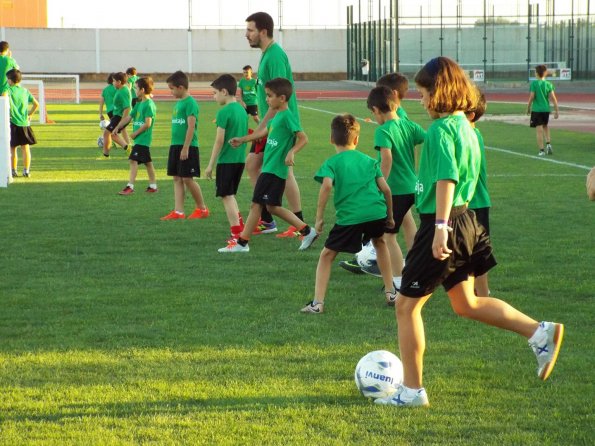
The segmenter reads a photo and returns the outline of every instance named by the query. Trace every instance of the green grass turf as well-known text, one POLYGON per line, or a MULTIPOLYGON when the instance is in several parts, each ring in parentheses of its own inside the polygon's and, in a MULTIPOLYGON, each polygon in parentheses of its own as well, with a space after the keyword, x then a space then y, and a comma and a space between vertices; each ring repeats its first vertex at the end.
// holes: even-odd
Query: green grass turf
MULTIPOLYGON (((205 221, 159 222, 173 207, 173 183, 165 175, 171 102, 159 102, 152 155, 157 168, 160 193, 145 195, 146 173, 141 168, 134 196, 115 195, 127 182, 128 164, 122 150, 107 162, 98 162, 96 104, 49 107, 55 125, 34 126, 40 143, 33 148, 32 178, 19 178, 7 189, 0 190, 2 230, 0 288, 0 445, 65 444, 383 445, 388 444, 589 444, 593 438, 593 315, 595 206, 585 198, 585 168, 548 162, 552 159, 585 166, 594 166, 593 135, 553 130, 554 158, 541 159, 488 150, 493 242, 499 265, 490 274, 491 292, 535 318, 565 322, 566 338, 553 376, 544 384, 535 377, 535 358, 522 337, 454 316, 443 290, 437 292, 424 311, 427 339, 425 381, 432 407, 426 410, 401 410, 373 405, 358 394, 353 381, 354 364, 368 351, 379 349, 396 351, 394 310, 386 307, 378 279, 354 275, 334 267, 324 315, 311 317, 297 312, 313 295, 316 262, 323 240, 304 253, 297 252, 298 241, 255 236, 249 255, 219 255, 216 250, 224 245, 229 230, 222 205, 215 200, 213 181, 199 180, 213 216, 205 221)), ((364 101, 303 102, 302 118, 311 143, 295 158, 306 221, 313 222, 318 186, 311 178, 320 163, 334 152, 328 141, 331 113, 347 111, 369 118, 364 101)), ((487 145, 535 156, 534 132, 526 126, 479 122, 487 145)), ((215 104, 201 103, 200 125, 201 161, 205 169, 214 135, 215 104)), ((361 150, 371 155, 374 124, 362 123, 361 150)), ((426 126, 430 122, 416 100, 405 103, 411 118, 426 126)), ((492 104, 489 113, 523 113, 523 105, 492 104)), ((252 194, 246 178, 237 197, 245 214, 252 194)), ((327 231, 333 222, 331 205, 327 211, 327 231)))

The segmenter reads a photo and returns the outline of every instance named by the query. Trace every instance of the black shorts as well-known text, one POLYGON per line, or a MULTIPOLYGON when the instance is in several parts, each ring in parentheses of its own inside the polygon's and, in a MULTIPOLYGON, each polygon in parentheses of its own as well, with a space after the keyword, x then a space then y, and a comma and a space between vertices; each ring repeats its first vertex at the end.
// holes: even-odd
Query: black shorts
POLYGON ((415 194, 405 194, 403 195, 392 195, 393 214, 393 218, 395 222, 394 228, 386 228, 385 231, 387 233, 398 233, 403 221, 405 216, 409 210, 415 203, 415 194))
POLYGON ((263 205, 280 206, 282 205, 282 199, 285 188, 286 180, 270 173, 261 173, 258 178, 255 186, 253 195, 252 202, 263 205))
POLYGON ((325 243, 326 248, 337 252, 356 253, 360 251, 365 240, 377 239, 383 236, 385 230, 386 218, 352 225, 341 225, 335 224, 331 230, 325 243))
POLYGON ((448 224, 454 229, 449 234, 448 247, 453 251, 444 262, 434 258, 432 252, 432 246, 435 230, 435 214, 420 214, 421 223, 414 240, 414 244, 408 253, 406 262, 403 272, 400 293, 408 297, 421 297, 431 294, 440 284, 447 291, 459 283, 466 280, 471 276, 477 277, 487 272, 497 264, 493 255, 490 240, 485 230, 478 222, 474 213, 468 211, 463 206, 451 210, 451 220, 448 224))
POLYGON ((108 111, 107 114, 110 119, 110 121, 113 116, 113 111, 108 111))
POLYGON ((144 164, 152 162, 151 154, 150 153, 150 148, 147 146, 135 144, 129 156, 129 160, 135 161, 139 164, 144 164))
POLYGON ((542 126, 547 126, 549 122, 549 118, 550 112, 531 112, 530 119, 530 127, 535 128, 533 127, 542 126))
POLYGON ((190 146, 187 160, 180 160, 180 156, 183 146, 184 145, 170 145, 167 168, 167 176, 188 177, 200 177, 200 170, 199 151, 198 147, 190 146))
POLYGON ((489 213, 489 207, 484 207, 486 208, 481 208, 473 209, 471 210, 475 213, 478 223, 484 227, 488 235, 490 234, 489 213))
MULTIPOLYGON (((110 118, 110 122, 106 128, 107 131, 112 132, 120 122, 122 118, 122 116, 114 115, 110 118)), ((129 124, 126 124, 126 125, 117 132, 119 133, 129 124)))
POLYGON ((30 126, 24 127, 18 126, 10 122, 10 146, 15 147, 25 145, 33 145, 37 143, 33 130, 30 126))
POLYGON ((216 168, 216 197, 222 197, 236 195, 239 187, 245 164, 243 163, 225 163, 223 164, 218 164, 216 168))
POLYGON ((246 105, 246 113, 249 115, 253 116, 257 116, 258 114, 258 106, 256 105, 246 105))

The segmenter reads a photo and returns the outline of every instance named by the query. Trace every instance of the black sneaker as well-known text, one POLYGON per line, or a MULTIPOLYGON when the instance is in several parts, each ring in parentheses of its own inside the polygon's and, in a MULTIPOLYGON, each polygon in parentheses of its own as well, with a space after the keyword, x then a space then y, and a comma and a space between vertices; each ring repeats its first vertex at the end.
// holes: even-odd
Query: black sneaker
POLYGON ((12 177, 14 178, 18 177, 18 175, 17 171, 13 169, 11 173, 12 177))
POLYGON ((31 175, 30 174, 29 172, 24 170, 22 176, 27 178, 31 175))
POLYGON ((364 273, 372 275, 376 277, 382 277, 382 275, 379 268, 377 263, 375 262, 370 265, 371 266, 361 267, 361 269, 364 273))
POLYGON ((339 266, 348 271, 355 274, 364 274, 360 266, 357 262, 355 258, 347 261, 343 261, 339 262, 339 266))

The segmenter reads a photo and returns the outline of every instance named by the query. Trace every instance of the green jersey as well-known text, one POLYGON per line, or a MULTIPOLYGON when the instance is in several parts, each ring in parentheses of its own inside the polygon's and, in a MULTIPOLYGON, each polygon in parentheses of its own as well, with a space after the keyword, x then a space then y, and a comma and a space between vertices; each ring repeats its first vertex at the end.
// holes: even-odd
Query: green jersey
POLYGON ((9 87, 8 91, 10 106, 10 122, 19 127, 27 127, 30 125, 28 116, 29 108, 29 104, 33 103, 34 99, 30 92, 25 88, 19 85, 14 85, 9 87))
POLYGON ((152 132, 155 121, 156 113, 156 107, 154 101, 148 97, 146 100, 137 102, 131 112, 131 114, 133 125, 133 133, 145 124, 146 118, 152 118, 151 126, 136 136, 134 140, 135 144, 142 145, 150 148, 152 141, 152 132))
POLYGON ((117 91, 116 87, 112 84, 108 84, 102 91, 101 95, 104 100, 105 108, 106 106, 106 113, 113 112, 114 106, 114 97, 117 91))
POLYGON ((113 116, 123 116, 124 110, 131 106, 131 101, 130 90, 125 86, 124 86, 116 90, 114 97, 113 108, 113 116))
POLYGON ((262 172, 273 174, 283 179, 287 179, 288 173, 288 166, 285 165, 285 159, 289 151, 295 143, 295 133, 302 131, 300 124, 296 118, 290 110, 284 110, 276 113, 274 117, 267 123, 268 135, 264 153, 262 172))
POLYGON ((534 99, 531 106, 531 112, 550 112, 549 97, 550 93, 554 91, 554 86, 548 81, 544 79, 538 79, 531 82, 530 87, 530 92, 534 93, 534 99))
POLYGON ((136 75, 132 75, 127 78, 127 85, 130 91, 131 95, 132 98, 136 98, 135 85, 136 80, 140 79, 138 78, 140 77, 136 75))
POLYGON ((261 118, 265 116, 269 109, 266 99, 265 84, 269 81, 275 78, 281 77, 289 80, 294 87, 294 91, 288 102, 289 107, 299 124, 300 120, 295 91, 295 87, 291 67, 287 56, 283 49, 276 43, 272 43, 262 54, 258 70, 257 89, 256 87, 257 95, 258 110, 261 118))
POLYGON ((491 207, 491 202, 487 185, 487 165, 483 138, 478 128, 474 128, 477 138, 481 155, 481 163, 479 176, 475 192, 472 199, 469 203, 469 207, 472 209, 486 208, 491 207))
POLYGON ((7 55, 0 55, 0 95, 8 91, 9 87, 6 75, 6 73, 12 69, 19 69, 18 65, 15 60, 11 57, 7 55))
POLYGON ((248 134, 248 122, 246 118, 246 112, 242 106, 237 102, 232 102, 225 105, 217 112, 216 119, 216 126, 225 130, 224 143, 217 159, 217 164, 245 163, 245 151, 246 143, 234 148, 229 144, 229 140, 234 137, 240 137, 248 134))
POLYGON ((398 117, 402 119, 408 119, 408 115, 406 111, 400 106, 397 110, 396 112, 398 117))
POLYGON ((424 145, 421 153, 418 179, 416 187, 416 208, 420 214, 436 214, 436 182, 442 180, 451 180, 456 183, 452 207, 461 206, 470 201, 474 193, 480 169, 481 155, 476 135, 464 114, 458 114, 436 119, 428 129, 424 145))
POLYGON ((256 88, 257 80, 253 78, 249 79, 242 78, 239 82, 238 85, 241 91, 241 96, 242 100, 247 106, 256 105, 257 103, 256 92, 256 88))
POLYGON ((336 215, 336 224, 343 225, 353 225, 370 221, 386 218, 387 214, 387 208, 384 196, 377 186, 376 178, 382 177, 379 162, 356 150, 346 150, 335 155, 325 161, 313 178, 321 184, 326 176, 333 181, 334 191, 334 203, 336 215))
POLYGON ((381 148, 390 149, 392 156, 392 163, 390 173, 387 179, 392 195, 414 194, 415 190, 417 177, 415 170, 415 159, 414 150, 416 145, 424 142, 426 132, 422 127, 408 119, 396 119, 387 121, 375 130, 374 141, 374 148, 379 151, 378 158, 381 161, 381 148))
POLYGON ((188 127, 187 121, 188 117, 193 116, 196 118, 193 135, 190 146, 198 147, 198 122, 199 106, 195 99, 191 96, 187 96, 187 97, 176 102, 173 109, 172 116, 172 128, 171 145, 184 145, 186 134, 188 127))

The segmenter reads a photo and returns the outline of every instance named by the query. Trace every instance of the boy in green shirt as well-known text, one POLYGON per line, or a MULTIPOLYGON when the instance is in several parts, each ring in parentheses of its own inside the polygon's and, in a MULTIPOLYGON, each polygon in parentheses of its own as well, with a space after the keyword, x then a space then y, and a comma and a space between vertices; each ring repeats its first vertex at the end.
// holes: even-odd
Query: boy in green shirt
POLYGON ((188 219, 203 219, 209 217, 209 209, 206 207, 201 189, 193 177, 200 177, 200 168, 198 134, 198 116, 199 110, 198 103, 188 92, 189 80, 186 74, 181 71, 177 71, 167 78, 167 84, 173 96, 178 100, 174 106, 172 114, 172 129, 171 144, 168 158, 167 175, 173 177, 174 185, 175 209, 160 220, 176 220, 185 218, 184 205, 185 191, 189 190, 195 202, 195 210, 189 215, 188 219))
POLYGON ((257 180, 253 195, 251 208, 244 228, 239 238, 230 240, 227 246, 218 250, 222 253, 249 252, 248 242, 259 221, 263 207, 267 208, 270 213, 279 217, 299 229, 302 241, 299 250, 306 250, 318 238, 318 234, 292 212, 282 207, 282 199, 290 166, 294 166, 294 156, 307 144, 308 140, 299 123, 293 114, 288 108, 288 101, 293 93, 292 83, 284 78, 275 78, 265 84, 268 105, 275 113, 273 119, 269 120, 266 127, 244 136, 230 139, 230 144, 234 147, 238 147, 243 143, 266 137, 267 141, 263 163, 262 171, 257 180))
POLYGON ((15 60, 11 56, 11 52, 9 48, 9 43, 5 41, 0 41, 0 96, 4 96, 8 94, 9 85, 8 84, 6 75, 10 70, 15 69, 19 69, 19 67, 15 60))
POLYGON ((134 107, 137 101, 137 98, 135 94, 135 83, 139 77, 137 74, 137 69, 134 67, 130 67, 126 70, 127 78, 127 85, 131 94, 131 107, 134 107))
POLYGON ((258 108, 256 94, 256 88, 257 80, 251 76, 253 76, 252 68, 249 64, 243 67, 243 78, 239 81, 238 86, 240 90, 240 103, 245 109, 247 114, 252 116, 252 117, 257 125, 260 121, 258 114, 258 108))
POLYGON ((24 177, 30 177, 30 166, 31 162, 30 145, 36 144, 36 138, 30 126, 30 116, 35 112, 39 105, 38 103, 28 90, 20 86, 22 75, 18 69, 13 68, 6 73, 8 83, 9 87, 8 91, 10 104, 10 138, 11 158, 12 176, 17 177, 17 167, 18 159, 16 151, 16 146, 21 146, 24 167, 23 172, 24 177), (31 108, 28 107, 32 104, 31 108))
POLYGON ((121 120, 115 130, 115 133, 127 125, 131 120, 133 123, 133 131, 130 136, 134 141, 134 145, 129 156, 130 164, 130 174, 127 186, 118 195, 131 195, 134 191, 134 184, 138 171, 138 164, 145 164, 149 179, 149 185, 146 190, 147 193, 154 193, 158 192, 155 171, 150 152, 150 148, 152 141, 152 132, 156 115, 156 107, 151 97, 153 89, 154 83, 151 77, 139 78, 135 83, 135 95, 138 99, 130 114, 121 120))
POLYGON ((389 254, 383 238, 385 227, 394 227, 391 192, 380 170, 379 162, 356 150, 358 142, 360 125, 354 116, 348 114, 335 117, 331 124, 331 143, 335 146, 336 154, 325 161, 313 178, 321 184, 318 201, 315 229, 318 234, 322 233, 324 224, 324 212, 334 185, 334 204, 336 216, 335 225, 331 230, 320 255, 316 272, 315 298, 301 309, 301 313, 319 314, 324 312, 324 302, 330 276, 332 264, 339 252, 347 252, 354 253, 360 250, 363 238, 371 239, 376 251, 377 261, 384 278, 387 304, 394 305, 397 292, 392 282, 389 254))
POLYGON ((236 148, 232 147, 229 142, 233 138, 245 135, 248 131, 248 126, 245 110, 236 99, 237 84, 235 78, 229 74, 220 75, 211 85, 214 99, 222 107, 216 114, 216 135, 209 164, 205 172, 207 178, 212 179, 213 169, 216 163, 216 196, 221 197, 230 226, 231 238, 238 238, 243 230, 243 223, 236 199, 237 192, 242 176, 245 164, 245 143, 236 148))
POLYGON ((105 117, 103 113, 104 106, 105 106, 105 110, 108 117, 110 119, 112 118, 114 105, 113 106, 114 98, 115 94, 117 90, 113 84, 113 73, 109 73, 107 80, 107 85, 103 89, 99 101, 99 115, 100 121, 104 121, 105 117))
POLYGON ((536 138, 539 151, 538 156, 553 155, 553 150, 551 144, 549 125, 548 127, 550 111, 550 100, 553 102, 555 111, 554 118, 558 120, 559 114, 558 105, 556 96, 554 92, 554 87, 549 81, 545 80, 547 73, 547 67, 539 64, 536 68, 537 79, 531 82, 530 87, 530 95, 527 107, 527 114, 531 114, 530 121, 530 128, 536 128, 536 138))
POLYGON ((106 128, 108 135, 104 137, 103 152, 101 157, 96 160, 106 160, 110 158, 110 152, 112 139, 124 149, 129 155, 130 151, 130 139, 125 127, 118 125, 122 119, 128 117, 131 109, 131 99, 130 92, 127 86, 127 76, 124 72, 113 73, 113 84, 116 90, 113 102, 113 113, 110 122, 106 128))

